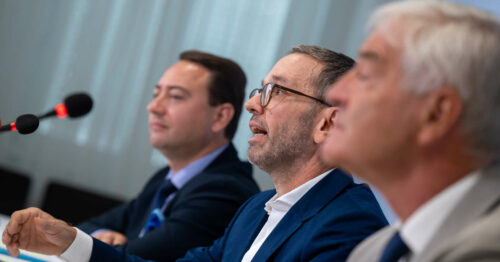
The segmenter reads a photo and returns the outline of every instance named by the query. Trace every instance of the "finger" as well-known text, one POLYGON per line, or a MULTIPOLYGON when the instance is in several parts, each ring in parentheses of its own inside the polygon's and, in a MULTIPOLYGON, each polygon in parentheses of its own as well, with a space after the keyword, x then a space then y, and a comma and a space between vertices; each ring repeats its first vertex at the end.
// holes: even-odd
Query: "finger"
POLYGON ((10 244, 12 238, 7 232, 7 230, 4 230, 2 236, 2 242, 6 245, 10 244))
POLYGON ((117 245, 117 241, 118 243, 116 236, 115 238, 114 236, 110 238, 110 245, 115 246, 113 245, 117 245))
POLYGON ((33 208, 36 213, 36 216, 44 219, 57 219, 55 218, 51 215, 37 208, 33 208))
POLYGON ((12 235, 21 231, 23 223, 24 224, 25 223, 40 210, 36 208, 29 208, 23 210, 17 211, 12 214, 8 224, 7 225, 5 229, 8 233, 8 234, 12 235))
POLYGON ((118 245, 122 245, 125 241, 124 237, 120 234, 116 234, 113 239, 113 241, 112 245, 114 246, 118 245))
POLYGON ((106 237, 109 233, 110 232, 100 232, 100 233, 93 235, 92 236, 97 239, 101 240, 101 239, 106 237))
POLYGON ((15 249, 17 250, 21 248, 20 239, 19 241, 20 237, 20 234, 16 234, 12 236, 11 243, 10 245, 15 249))
POLYGON ((11 243, 11 244, 6 246, 7 248, 7 250, 9 254, 10 255, 14 257, 17 257, 19 254, 20 253, 19 248, 19 244, 17 243, 11 243))
POLYGON ((12 236, 12 243, 19 243, 20 235, 21 234, 16 234, 12 236))
POLYGON ((7 235, 7 231, 4 231, 2 237, 2 242, 6 245, 7 251, 8 251, 10 255, 11 253, 13 254, 17 253, 14 251, 17 249, 18 245, 15 245, 17 244, 13 242, 14 238, 8 234, 7 235))
POLYGON ((112 245, 112 237, 108 234, 103 234, 101 237, 100 241, 101 239, 101 241, 110 245, 112 245))
POLYGON ((127 242, 127 238, 125 236, 121 235, 120 236, 115 238, 114 245, 122 245, 126 243, 127 242))

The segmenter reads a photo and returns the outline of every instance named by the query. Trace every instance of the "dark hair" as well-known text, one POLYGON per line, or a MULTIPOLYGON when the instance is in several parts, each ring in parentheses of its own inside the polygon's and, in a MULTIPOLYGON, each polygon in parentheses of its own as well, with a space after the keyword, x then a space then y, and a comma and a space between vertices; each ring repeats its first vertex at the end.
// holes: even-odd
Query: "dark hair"
POLYGON ((245 74, 238 64, 231 60, 196 50, 190 50, 182 53, 179 55, 180 60, 186 60, 200 65, 209 70, 211 74, 211 81, 208 86, 209 94, 209 104, 213 106, 228 102, 233 105, 235 113, 225 130, 225 137, 231 140, 236 132, 245 94, 246 78, 245 74))
POLYGON ((299 45, 294 47, 293 47, 289 53, 292 54, 296 53, 308 55, 321 62, 324 64, 322 69, 317 78, 315 79, 313 84, 317 87, 313 91, 316 95, 324 99, 324 95, 329 86, 335 82, 340 76, 349 70, 354 66, 355 62, 354 60, 344 54, 335 52, 328 49, 317 46, 307 45, 299 45))

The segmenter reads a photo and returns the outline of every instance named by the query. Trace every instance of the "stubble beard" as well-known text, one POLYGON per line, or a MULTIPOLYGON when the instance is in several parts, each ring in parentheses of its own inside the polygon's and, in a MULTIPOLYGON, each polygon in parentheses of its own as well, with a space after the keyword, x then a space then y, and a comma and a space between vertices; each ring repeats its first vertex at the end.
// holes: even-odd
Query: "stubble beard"
POLYGON ((312 125, 316 111, 311 109, 296 120, 298 121, 292 124, 293 128, 284 124, 279 127, 274 137, 267 136, 267 141, 263 146, 255 145, 250 145, 247 154, 249 161, 257 166, 261 169, 270 174, 277 171, 281 173, 293 168, 297 165, 300 165, 301 160, 311 155, 311 152, 314 148, 311 136, 312 125))

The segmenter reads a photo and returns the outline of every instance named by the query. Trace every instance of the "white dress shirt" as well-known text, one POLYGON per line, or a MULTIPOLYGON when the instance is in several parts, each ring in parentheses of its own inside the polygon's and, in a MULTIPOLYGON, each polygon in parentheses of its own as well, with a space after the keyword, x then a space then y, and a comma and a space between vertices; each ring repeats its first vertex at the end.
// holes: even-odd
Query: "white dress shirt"
POLYGON ((264 242, 281 220, 287 213, 295 203, 299 201, 308 191, 328 174, 332 170, 330 170, 308 181, 302 185, 278 198, 276 194, 266 203, 264 208, 268 215, 268 218, 266 222, 248 250, 242 258, 242 262, 250 262, 253 258, 264 242))
POLYGON ((60 258, 66 261, 75 262, 87 262, 90 260, 92 248, 92 238, 88 235, 79 229, 75 227, 73 227, 77 230, 77 234, 74 241, 70 246, 65 252, 61 254, 60 258))
POLYGON ((409 261, 413 257, 421 254, 424 249, 445 221, 449 214, 458 204, 465 195, 477 182, 480 176, 479 170, 466 176, 453 184, 428 201, 414 212, 404 223, 398 222, 392 225, 399 230, 402 238, 410 250, 408 254, 399 260, 399 262, 409 261))

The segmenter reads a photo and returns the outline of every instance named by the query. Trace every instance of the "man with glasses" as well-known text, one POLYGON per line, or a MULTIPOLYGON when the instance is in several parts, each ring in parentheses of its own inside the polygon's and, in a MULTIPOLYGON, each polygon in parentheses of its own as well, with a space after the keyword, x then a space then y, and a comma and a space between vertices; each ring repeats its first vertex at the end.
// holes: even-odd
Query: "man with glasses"
MULTIPOLYGON (((354 61, 348 57, 323 48, 312 46, 299 46, 292 49, 291 53, 279 60, 262 82, 262 87, 252 91, 245 107, 252 115, 249 125, 253 135, 249 140, 248 158, 253 163, 270 174, 276 189, 257 194, 241 207, 227 228, 224 236, 216 241, 212 246, 193 249, 180 261, 344 261, 354 246, 366 237, 387 223, 374 196, 366 185, 355 184, 351 178, 333 165, 325 164, 319 156, 319 149, 333 125, 337 108, 328 106, 322 99, 325 90, 342 74, 353 66, 354 61)), ((30 247, 23 242, 6 243, 11 252, 19 243, 24 248, 60 254, 67 248, 71 250, 84 238, 77 236, 73 244, 68 248, 77 233, 62 221, 53 219, 38 210, 26 210, 12 216, 14 220, 8 228, 17 232, 16 223, 24 224, 21 234, 33 228, 32 217, 35 213, 47 219, 40 219, 47 232, 52 233, 49 243, 37 240, 35 235, 20 236, 31 238, 30 247)), ((125 255, 94 239, 91 261, 140 261, 140 259, 125 255)))

